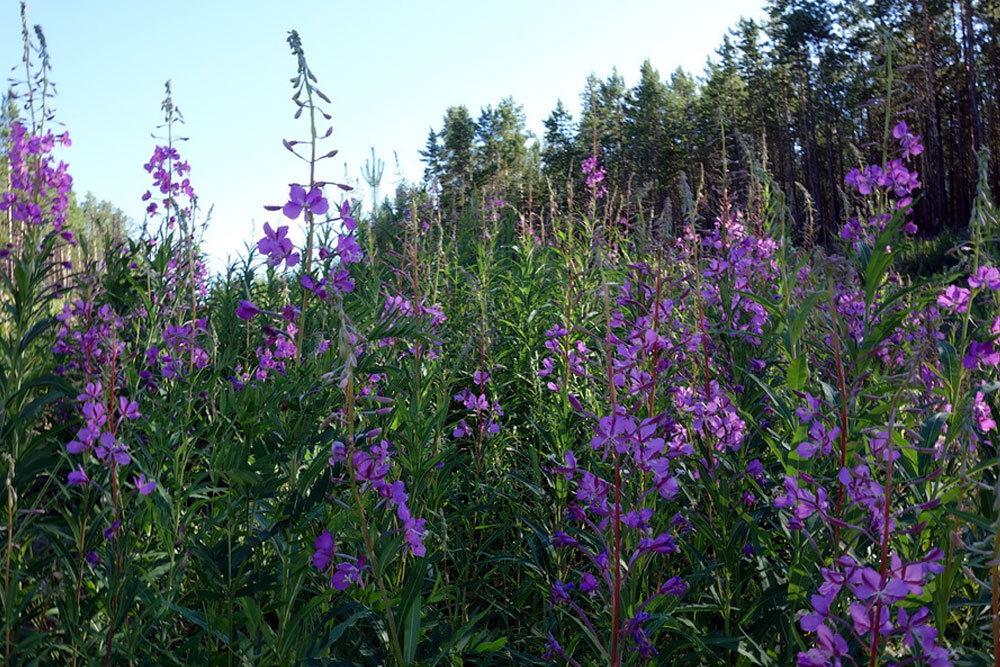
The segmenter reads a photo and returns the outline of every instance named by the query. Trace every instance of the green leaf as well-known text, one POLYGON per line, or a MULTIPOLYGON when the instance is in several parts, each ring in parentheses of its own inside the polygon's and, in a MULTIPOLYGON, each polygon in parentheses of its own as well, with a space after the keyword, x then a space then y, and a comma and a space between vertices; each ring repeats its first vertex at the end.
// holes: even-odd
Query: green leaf
POLYGON ((789 361, 787 372, 787 380, 789 388, 795 391, 799 391, 803 390, 808 376, 808 360, 807 355, 803 354, 789 361))
POLYGON ((505 647, 509 639, 505 636, 491 641, 485 641, 480 643, 474 648, 474 652, 479 654, 488 652, 497 651, 505 647))

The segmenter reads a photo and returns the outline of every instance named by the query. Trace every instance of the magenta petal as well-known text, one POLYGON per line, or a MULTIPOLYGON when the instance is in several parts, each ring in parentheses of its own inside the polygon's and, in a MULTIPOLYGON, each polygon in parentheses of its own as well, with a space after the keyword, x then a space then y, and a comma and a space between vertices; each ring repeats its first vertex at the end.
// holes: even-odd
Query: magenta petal
POLYGON ((311 207, 312 212, 316 215, 324 215, 329 209, 329 205, 327 199, 320 196, 318 199, 311 207))
POLYGON ((328 530, 324 530, 316 539, 313 546, 318 550, 332 552, 334 548, 334 541, 332 535, 328 530))
POLYGON ((800 625, 803 631, 810 632, 815 632, 817 628, 823 624, 824 618, 817 614, 808 614, 801 617, 800 621, 800 625))
POLYGON ((312 557, 312 562, 319 571, 325 570, 331 559, 331 555, 329 553, 321 551, 316 551, 312 557))
POLYGON ((898 579, 892 579, 886 584, 884 591, 887 596, 896 599, 902 599, 908 596, 910 591, 910 586, 905 581, 898 579))

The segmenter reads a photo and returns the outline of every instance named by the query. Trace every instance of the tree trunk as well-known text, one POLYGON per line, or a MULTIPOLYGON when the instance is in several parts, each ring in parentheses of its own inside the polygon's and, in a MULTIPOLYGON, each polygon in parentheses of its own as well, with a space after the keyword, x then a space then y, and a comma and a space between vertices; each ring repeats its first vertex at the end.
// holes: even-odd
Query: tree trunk
POLYGON ((972 18, 972 7, 971 0, 963 0, 962 15, 964 54, 967 84, 967 91, 969 106, 969 115, 971 120, 972 130, 973 149, 977 154, 983 142, 982 127, 976 85, 976 65, 974 47, 975 42, 972 18))
POLYGON ((926 143, 927 153, 925 162, 928 173, 924 175, 924 179, 930 186, 928 191, 930 222, 930 231, 938 231, 944 225, 945 183, 945 174, 938 108, 938 96, 935 72, 936 57, 932 26, 926 0, 920 0, 920 10, 923 26, 923 40, 924 106, 926 122, 926 143))

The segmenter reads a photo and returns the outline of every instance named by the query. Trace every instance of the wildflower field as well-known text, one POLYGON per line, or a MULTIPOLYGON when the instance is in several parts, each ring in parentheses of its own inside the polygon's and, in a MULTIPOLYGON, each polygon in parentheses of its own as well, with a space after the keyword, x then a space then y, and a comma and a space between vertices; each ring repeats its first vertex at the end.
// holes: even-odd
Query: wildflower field
MULTIPOLYGON (((320 63, 309 64, 299 35, 288 35, 294 112, 302 133, 283 142, 302 170, 283 201, 267 202, 263 236, 223 272, 210 274, 204 263, 195 169, 184 160, 176 102, 168 87, 159 144, 150 146, 146 223, 128 234, 97 223, 83 233, 68 224, 72 170, 60 159, 71 137, 55 116, 44 37, 24 26, 25 54, 4 126, 0 279, 0 433, 3 659, 9 665, 523 665, 1000 665, 1000 518, 997 423, 1000 353, 1000 214, 989 189, 989 153, 981 150, 966 236, 950 250, 948 266, 929 275, 903 270, 899 260, 916 242, 924 147, 919 131, 883 103, 867 158, 846 170, 837 234, 820 240, 769 172, 767 155, 748 152, 730 169, 724 126, 717 169, 677 175, 674 205, 659 210, 611 183, 608 153, 596 136, 567 181, 528 193, 498 179, 476 185, 460 207, 427 189, 400 190, 392 207, 370 210, 324 170, 341 128, 331 128, 320 63)), ((894 99, 892 60, 885 62, 883 101, 894 99)))

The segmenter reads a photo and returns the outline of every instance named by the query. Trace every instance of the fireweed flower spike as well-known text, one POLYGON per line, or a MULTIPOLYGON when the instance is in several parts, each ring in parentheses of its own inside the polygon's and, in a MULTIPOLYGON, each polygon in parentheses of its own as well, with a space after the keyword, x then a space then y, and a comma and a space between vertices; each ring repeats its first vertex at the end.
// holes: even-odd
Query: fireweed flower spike
POLYGON ((0 195, 0 211, 9 212, 11 220, 35 226, 48 222, 57 233, 63 229, 69 207, 69 196, 73 181, 64 162, 55 163, 55 158, 50 154, 57 142, 65 146, 70 146, 69 134, 65 132, 57 138, 50 130, 41 136, 33 136, 21 122, 15 120, 10 127, 9 147, 6 154, 10 173, 9 188, 0 195))
MULTIPOLYGON (((412 556, 421 557, 426 556, 426 548, 423 542, 426 520, 413 517, 407 504, 409 499, 402 480, 389 481, 389 476, 394 467, 390 452, 392 443, 382 439, 379 444, 373 445, 367 449, 356 449, 350 457, 344 443, 337 441, 332 444, 329 464, 336 468, 345 465, 350 465, 363 491, 373 491, 380 502, 385 502, 394 507, 403 532, 403 540, 412 556)), ((355 563, 345 561, 337 564, 331 580, 336 590, 346 590, 354 582, 363 588, 362 573, 366 559, 362 557, 355 563)), ((332 534, 325 530, 314 541, 313 565, 324 572, 336 553, 332 534)))

